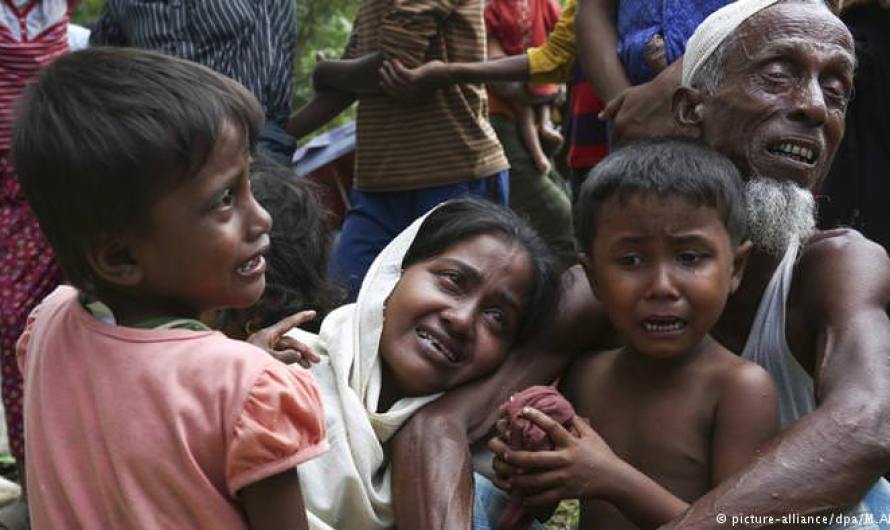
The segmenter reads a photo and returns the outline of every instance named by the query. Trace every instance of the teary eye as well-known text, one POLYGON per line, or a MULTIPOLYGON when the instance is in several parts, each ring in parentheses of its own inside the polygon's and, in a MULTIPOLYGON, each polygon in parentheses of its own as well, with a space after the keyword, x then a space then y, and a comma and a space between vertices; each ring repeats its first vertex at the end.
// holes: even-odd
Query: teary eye
POLYGON ((690 266, 695 265, 702 261, 705 257, 704 253, 690 251, 686 251, 678 254, 676 260, 681 264, 686 266, 690 266))
POLYGON ((761 68, 759 72, 760 79, 764 82, 764 86, 774 89, 781 89, 786 87, 792 83, 794 76, 790 66, 783 61, 772 61, 761 68))
POLYGON ((484 310, 483 313, 486 323, 496 334, 502 334, 506 332, 509 326, 507 315, 500 307, 491 307, 484 310))
POLYGON ((840 81, 832 82, 829 81, 822 84, 823 93, 826 101, 830 106, 840 109, 845 109, 849 101, 851 96, 849 92, 840 81))
POLYGON ((228 207, 234 204, 235 198, 235 194, 232 188, 228 188, 221 193, 216 202, 216 206, 220 208, 228 207))
POLYGON ((465 282, 465 277, 461 272, 454 270, 440 270, 436 274, 445 289, 450 292, 459 293, 463 290, 465 282))
POLYGON ((626 268, 634 268, 640 266, 642 263, 642 259, 639 255, 633 254, 629 254, 618 257, 616 261, 619 266, 626 268))

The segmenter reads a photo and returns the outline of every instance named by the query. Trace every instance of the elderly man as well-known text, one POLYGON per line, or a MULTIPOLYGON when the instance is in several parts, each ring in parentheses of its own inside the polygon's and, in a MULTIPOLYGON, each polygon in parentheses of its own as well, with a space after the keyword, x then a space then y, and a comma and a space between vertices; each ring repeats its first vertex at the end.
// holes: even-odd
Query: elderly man
MULTIPOLYGON (((755 244, 742 285, 730 299, 712 335, 728 348, 762 363, 780 387, 781 417, 787 427, 763 451, 760 458, 693 505, 674 526, 686 528, 718 527, 735 517, 759 516, 737 521, 752 526, 765 526, 787 514, 841 513, 858 503, 890 467, 890 322, 885 311, 890 299, 890 261, 882 248, 852 231, 815 232, 810 187, 823 178, 841 139, 854 68, 853 41, 845 26, 820 2, 813 0, 740 0, 711 15, 696 32, 684 57, 684 86, 674 95, 674 116, 679 128, 712 144, 732 159, 749 178, 751 237, 755 244)), ((394 454, 396 477, 397 521, 405 528, 468 528, 471 516, 472 482, 467 442, 485 435, 498 412, 492 407, 518 388, 554 379, 577 351, 603 349, 612 340, 611 330, 579 269, 566 273, 567 297, 556 324, 534 343, 518 348, 494 378, 449 394, 415 417, 396 438, 394 454)), ((562 497, 575 497, 575 484, 563 483, 562 497)), ((877 523, 885 515, 871 506, 877 523)))

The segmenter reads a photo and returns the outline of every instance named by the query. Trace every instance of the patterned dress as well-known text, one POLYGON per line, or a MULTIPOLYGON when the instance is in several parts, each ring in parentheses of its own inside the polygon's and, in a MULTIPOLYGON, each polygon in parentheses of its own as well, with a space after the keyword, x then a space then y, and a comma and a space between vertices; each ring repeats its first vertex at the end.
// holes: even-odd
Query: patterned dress
POLYGON ((0 369, 2 373, 2 395, 12 455, 20 459, 24 452, 22 406, 22 378, 16 365, 15 344, 24 327, 26 318, 33 307, 61 281, 60 271, 51 250, 25 200, 10 159, 11 130, 15 105, 25 86, 39 72, 40 68, 68 50, 67 29, 69 14, 78 0, 0 0, 0 369))

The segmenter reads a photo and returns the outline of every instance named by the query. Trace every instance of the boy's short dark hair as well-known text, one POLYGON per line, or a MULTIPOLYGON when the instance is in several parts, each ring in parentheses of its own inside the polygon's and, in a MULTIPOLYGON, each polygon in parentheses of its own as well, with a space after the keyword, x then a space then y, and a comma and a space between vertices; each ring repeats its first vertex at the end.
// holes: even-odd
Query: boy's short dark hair
POLYGON ((615 197, 623 203, 633 196, 650 195, 661 198, 678 197, 688 201, 693 205, 711 207, 717 209, 734 245, 744 238, 747 228, 744 187, 740 172, 729 159, 702 142, 686 138, 662 138, 642 141, 619 149, 601 161, 591 172, 581 188, 574 212, 575 233, 580 251, 589 252, 596 233, 598 212, 605 203, 615 197))
POLYGON ((92 290, 95 280, 85 254, 100 236, 147 230, 150 209, 157 199, 200 171, 213 151, 224 124, 230 122, 253 148, 263 113, 254 96, 236 82, 196 63, 148 51, 128 48, 94 48, 67 54, 48 66, 25 93, 13 132, 13 156, 23 189, 69 281, 81 289, 92 290))
POLYGON ((473 198, 464 198, 449 201, 441 205, 425 219, 402 261, 403 269, 444 252, 453 245, 481 235, 491 235, 524 248, 528 253, 533 269, 532 284, 526 300, 517 331, 515 340, 523 340, 547 326, 555 313, 561 296, 560 268, 553 253, 540 236, 525 222, 512 212, 491 202, 473 198))

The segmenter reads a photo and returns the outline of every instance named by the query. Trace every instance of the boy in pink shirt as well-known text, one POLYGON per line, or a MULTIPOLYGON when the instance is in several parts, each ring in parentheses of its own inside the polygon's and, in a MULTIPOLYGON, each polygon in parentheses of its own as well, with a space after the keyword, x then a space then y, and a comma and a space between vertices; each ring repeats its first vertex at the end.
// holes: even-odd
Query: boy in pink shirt
POLYGON ((14 148, 21 181, 41 225, 73 287, 61 286, 35 309, 18 344, 19 363, 25 376, 25 426, 30 508, 35 528, 232 528, 308 528, 295 466, 327 449, 318 391, 309 373, 285 366, 260 350, 207 329, 197 320, 201 310, 251 306, 262 295, 270 218, 250 192, 249 164, 262 113, 255 99, 237 83, 196 64, 150 52, 127 49, 95 49, 70 54, 50 66, 29 91, 15 129, 14 148))

